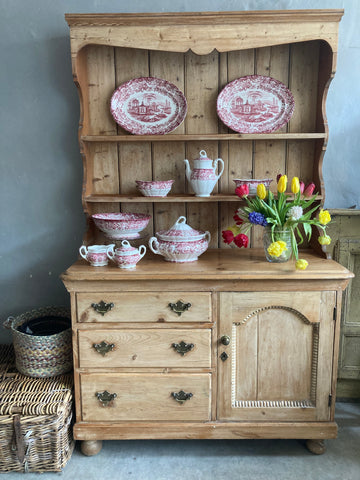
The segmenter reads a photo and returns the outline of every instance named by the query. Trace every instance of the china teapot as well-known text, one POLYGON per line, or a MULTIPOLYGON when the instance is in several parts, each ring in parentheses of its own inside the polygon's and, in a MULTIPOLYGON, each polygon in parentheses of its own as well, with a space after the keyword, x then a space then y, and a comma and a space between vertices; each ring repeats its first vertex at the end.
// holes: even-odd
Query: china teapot
POLYGON ((206 151, 202 150, 200 152, 200 158, 193 160, 194 166, 193 170, 190 169, 189 161, 185 158, 184 162, 186 166, 186 177, 195 193, 196 196, 201 197, 209 197, 216 183, 224 171, 224 161, 220 158, 213 161, 207 157, 206 151), (222 165, 221 171, 217 176, 215 172, 218 163, 219 161, 222 165))

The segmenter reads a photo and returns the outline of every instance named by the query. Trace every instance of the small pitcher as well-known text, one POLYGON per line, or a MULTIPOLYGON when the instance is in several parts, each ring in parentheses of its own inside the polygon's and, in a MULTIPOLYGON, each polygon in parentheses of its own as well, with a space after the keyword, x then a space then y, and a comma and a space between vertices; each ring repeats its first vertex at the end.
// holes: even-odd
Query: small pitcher
POLYGON ((115 263, 119 268, 126 269, 132 269, 136 268, 136 265, 145 254, 146 252, 146 248, 143 244, 138 249, 131 246, 127 240, 123 240, 121 243, 121 247, 117 247, 114 251, 113 246, 109 246, 106 253, 109 259, 115 263))
POLYGON ((106 266, 108 263, 107 248, 116 246, 113 244, 111 245, 94 245, 87 247, 84 245, 80 246, 79 252, 82 258, 89 262, 91 266, 106 266))
POLYGON ((193 171, 190 168, 189 162, 186 158, 184 162, 186 166, 186 177, 195 193, 196 196, 201 197, 209 197, 216 183, 224 171, 224 161, 220 158, 213 161, 207 157, 206 151, 202 150, 200 152, 200 158, 193 161, 194 165, 193 171), (217 176, 215 172, 219 161, 222 165, 221 171, 217 176))

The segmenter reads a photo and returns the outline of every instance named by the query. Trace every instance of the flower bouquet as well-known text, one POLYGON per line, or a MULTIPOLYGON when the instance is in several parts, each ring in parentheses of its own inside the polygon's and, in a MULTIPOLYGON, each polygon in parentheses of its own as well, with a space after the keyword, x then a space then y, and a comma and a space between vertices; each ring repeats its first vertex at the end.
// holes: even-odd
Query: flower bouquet
POLYGON ((257 188, 257 195, 249 198, 249 189, 247 185, 242 185, 235 190, 236 194, 246 202, 246 206, 238 208, 234 216, 235 224, 222 232, 224 242, 228 244, 234 243, 238 247, 247 247, 249 242, 248 233, 252 226, 259 225, 265 228, 264 241, 265 254, 268 261, 273 262, 283 262, 288 260, 293 256, 296 261, 296 268, 305 270, 309 262, 298 258, 298 244, 302 243, 304 239, 299 226, 302 225, 303 231, 310 241, 313 225, 319 227, 324 233, 317 239, 322 246, 331 244, 331 239, 326 233, 326 225, 332 220, 327 210, 320 209, 317 219, 312 216, 319 207, 318 203, 314 206, 317 194, 312 195, 316 186, 312 183, 305 188, 304 183, 299 181, 298 177, 294 177, 291 182, 291 190, 293 195, 286 194, 287 184, 287 175, 278 175, 277 192, 277 197, 261 183, 257 188))

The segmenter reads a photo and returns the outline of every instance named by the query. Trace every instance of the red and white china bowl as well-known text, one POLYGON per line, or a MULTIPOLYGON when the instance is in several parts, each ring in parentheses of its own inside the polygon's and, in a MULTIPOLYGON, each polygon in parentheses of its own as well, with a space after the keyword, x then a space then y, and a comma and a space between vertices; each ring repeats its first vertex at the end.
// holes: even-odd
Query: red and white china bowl
POLYGON ((260 184, 264 184, 267 189, 268 189, 270 185, 273 180, 271 179, 233 179, 236 185, 236 188, 240 186, 247 185, 248 185, 249 189, 249 195, 256 195, 257 193, 257 186, 260 184))
POLYGON ((112 248, 116 245, 96 245, 88 246, 82 245, 79 250, 79 252, 82 258, 89 262, 91 266, 105 266, 108 264, 107 249, 112 248))
POLYGON ((147 181, 135 180, 138 189, 144 196, 153 197, 166 197, 171 189, 174 180, 154 181, 147 181))
POLYGON ((197 231, 186 224, 186 217, 181 216, 169 230, 157 232, 155 237, 151 237, 149 241, 149 246, 152 252, 163 256, 166 261, 178 263, 192 262, 197 260, 199 256, 207 250, 210 240, 210 232, 197 231))
POLYGON ((131 246, 127 240, 121 240, 121 246, 114 250, 112 244, 107 250, 107 257, 116 264, 119 268, 126 269, 132 269, 136 268, 136 265, 146 253, 146 248, 143 244, 138 249, 131 246))
POLYGON ((114 212, 110 213, 101 213, 93 214, 92 217, 97 227, 109 238, 114 240, 127 239, 135 239, 140 237, 139 232, 146 228, 151 217, 149 215, 137 213, 131 213, 114 212))

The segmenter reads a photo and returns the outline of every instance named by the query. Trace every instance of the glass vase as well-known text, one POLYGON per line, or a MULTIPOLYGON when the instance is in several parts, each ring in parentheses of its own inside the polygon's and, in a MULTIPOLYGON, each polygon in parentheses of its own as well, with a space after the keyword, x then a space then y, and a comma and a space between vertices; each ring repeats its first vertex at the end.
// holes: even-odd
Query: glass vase
POLYGON ((265 227, 263 239, 264 247, 266 258, 269 262, 278 263, 286 262, 290 259, 292 255, 292 251, 291 242, 292 233, 291 229, 283 228, 278 228, 278 227, 273 230, 269 227, 265 227))

